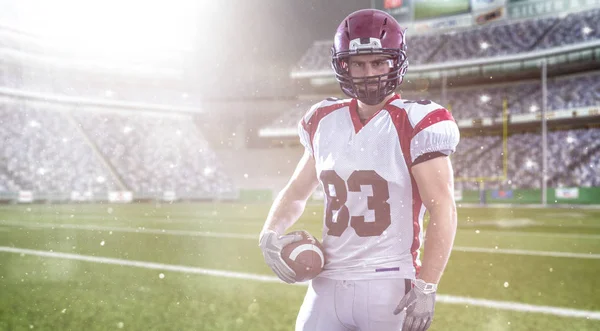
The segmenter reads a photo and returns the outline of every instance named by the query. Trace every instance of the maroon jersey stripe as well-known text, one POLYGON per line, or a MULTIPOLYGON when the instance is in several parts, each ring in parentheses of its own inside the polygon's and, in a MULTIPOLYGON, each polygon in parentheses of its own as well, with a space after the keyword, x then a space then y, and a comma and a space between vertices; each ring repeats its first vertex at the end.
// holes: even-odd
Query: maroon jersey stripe
POLYGON ((362 128, 364 126, 360 119, 358 112, 358 105, 356 99, 352 99, 349 107, 349 111, 352 122, 354 127, 355 133, 358 133, 362 128))
POLYGON ((318 127, 319 122, 326 116, 336 110, 350 105, 350 102, 343 102, 345 103, 340 103, 327 106, 319 108, 315 111, 307 122, 302 119, 302 125, 304 130, 308 132, 310 136, 310 140, 311 148, 313 148, 313 153, 314 155, 313 139, 315 134, 318 127))
POLYGON ((440 108, 433 111, 428 114, 418 123, 415 126, 412 133, 412 137, 416 136, 420 132, 432 125, 445 120, 449 120, 454 121, 454 119, 448 110, 444 108, 440 108))
MULTIPOLYGON (((407 112, 404 108, 400 108, 393 105, 388 105, 387 108, 397 131, 400 142, 401 149, 409 172, 411 167, 410 144, 413 134, 413 129, 410 123, 407 112)), ((421 229, 420 230, 419 218, 422 202, 419 191, 413 176, 411 173, 412 202, 413 241, 411 247, 411 253, 414 267, 417 275, 419 274, 420 268, 416 261, 420 244, 419 236, 421 229)))
POLYGON ((352 99, 349 109, 351 119, 356 133, 357 133, 365 126, 376 116, 392 102, 400 98, 399 94, 394 94, 393 97, 388 100, 381 110, 378 111, 373 114, 367 119, 363 122, 360 118, 358 111, 358 104, 356 99, 352 99))

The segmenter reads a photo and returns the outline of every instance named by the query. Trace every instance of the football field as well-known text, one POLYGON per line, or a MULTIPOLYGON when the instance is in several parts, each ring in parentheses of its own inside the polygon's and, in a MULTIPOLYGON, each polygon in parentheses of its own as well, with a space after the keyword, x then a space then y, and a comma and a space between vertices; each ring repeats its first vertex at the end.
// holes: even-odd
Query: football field
MULTIPOLYGON (((258 235, 270 205, 219 204, 101 204, 39 205, 5 205, 0 207, 0 330, 293 330, 295 319, 306 289, 305 284, 289 285, 279 282, 264 263, 258 245, 258 235)), ((500 208, 460 208, 458 232, 453 253, 440 286, 434 321, 430 330, 521 330, 600 330, 600 210, 500 208)), ((305 229, 320 238, 322 206, 310 204, 294 229, 305 229)))

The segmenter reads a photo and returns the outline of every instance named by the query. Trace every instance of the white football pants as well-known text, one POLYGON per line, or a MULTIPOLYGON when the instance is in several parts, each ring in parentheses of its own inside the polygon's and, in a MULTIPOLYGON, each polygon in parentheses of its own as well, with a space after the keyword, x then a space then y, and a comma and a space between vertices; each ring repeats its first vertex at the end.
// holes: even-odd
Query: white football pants
POLYGON ((401 299, 410 288, 410 280, 400 279, 392 279, 344 281, 318 277, 310 281, 308 290, 298 315, 296 323, 295 331, 399 331, 402 327, 404 312, 394 316, 393 312, 399 303, 401 299))

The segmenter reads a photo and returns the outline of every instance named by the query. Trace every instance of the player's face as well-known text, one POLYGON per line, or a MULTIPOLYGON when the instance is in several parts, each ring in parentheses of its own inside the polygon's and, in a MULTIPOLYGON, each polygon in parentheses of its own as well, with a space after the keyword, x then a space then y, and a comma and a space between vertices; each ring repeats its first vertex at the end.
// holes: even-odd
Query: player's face
POLYGON ((389 73, 392 67, 392 60, 388 57, 381 55, 377 55, 373 54, 371 55, 361 55, 351 56, 349 59, 349 72, 352 77, 359 78, 380 75, 384 74, 389 73))
POLYGON ((372 54, 368 55, 358 55, 350 57, 348 63, 350 75, 355 78, 354 82, 359 84, 359 89, 366 84, 367 89, 370 91, 378 89, 377 83, 379 79, 375 78, 366 82, 365 83, 365 78, 389 73, 393 65, 391 58, 381 55, 372 54))

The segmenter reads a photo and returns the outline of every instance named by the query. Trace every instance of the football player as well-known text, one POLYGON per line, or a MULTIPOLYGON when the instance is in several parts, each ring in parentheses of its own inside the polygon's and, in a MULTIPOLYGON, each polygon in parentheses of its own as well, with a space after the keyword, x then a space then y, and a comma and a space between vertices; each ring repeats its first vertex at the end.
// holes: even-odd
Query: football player
POLYGON ((408 66, 405 32, 394 18, 383 11, 368 9, 352 13, 342 21, 336 32, 332 49, 332 66, 341 89, 350 98, 341 100, 330 98, 316 104, 300 120, 298 130, 305 152, 289 182, 277 197, 267 217, 259 241, 266 262, 283 281, 293 284, 295 274, 282 260, 280 252, 283 246, 302 238, 283 234, 302 214, 306 201, 319 184, 326 195, 322 239, 327 261, 321 274, 311 281, 296 321, 296 331, 340 331, 344 330, 377 331, 397 330, 420 331, 427 330, 433 321, 437 285, 447 264, 455 237, 457 217, 453 191, 453 171, 448 155, 454 152, 459 141, 459 130, 452 116, 444 107, 427 100, 410 101, 404 99, 394 91, 401 84, 408 66), (430 212, 430 222, 423 242, 423 217, 426 210, 430 212), (423 264, 418 252, 424 243, 423 264))

